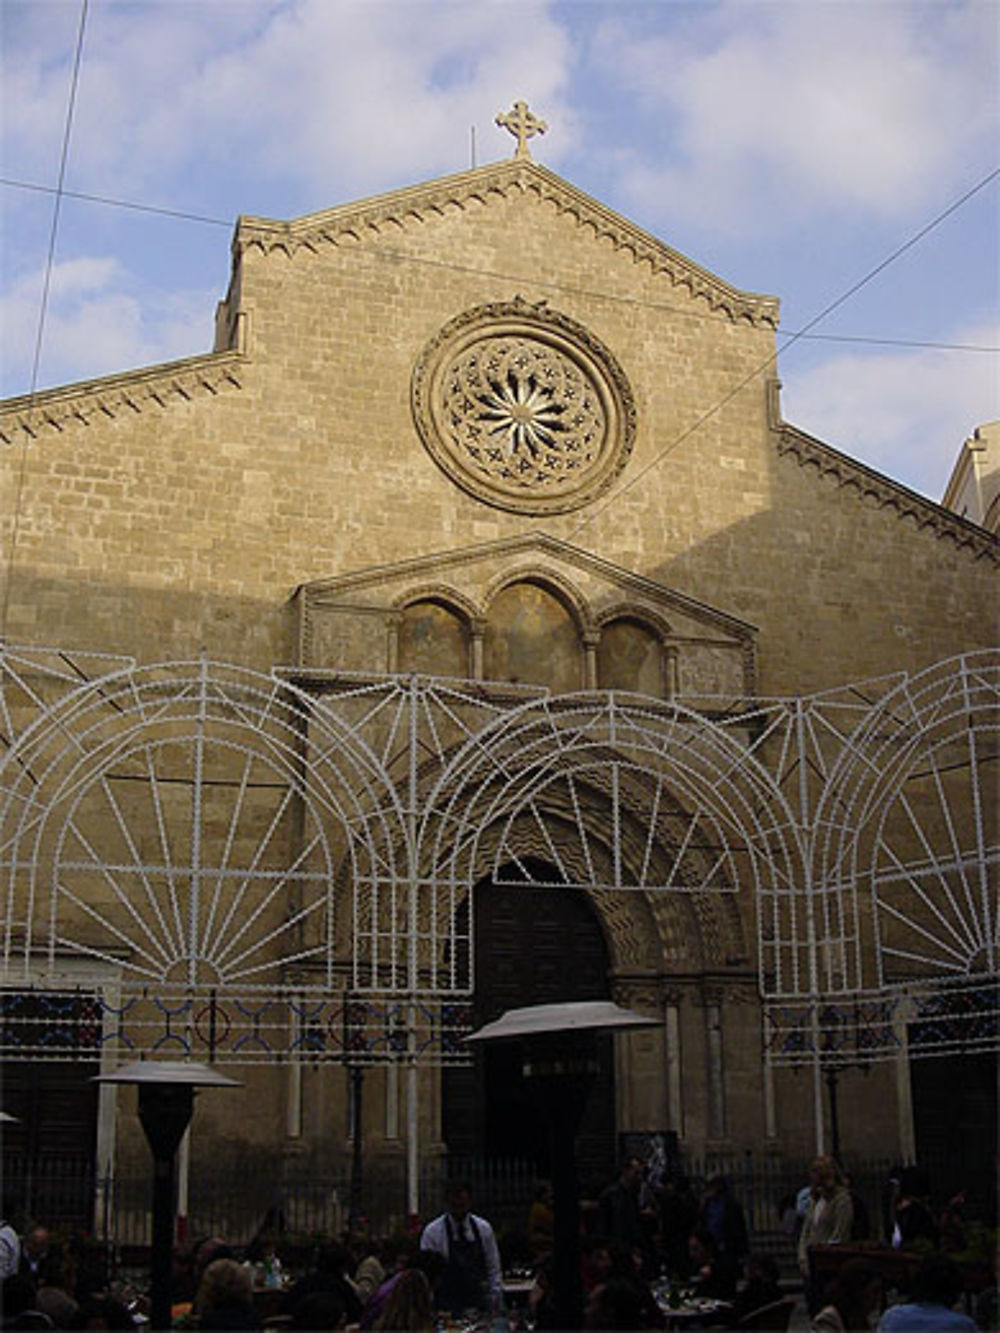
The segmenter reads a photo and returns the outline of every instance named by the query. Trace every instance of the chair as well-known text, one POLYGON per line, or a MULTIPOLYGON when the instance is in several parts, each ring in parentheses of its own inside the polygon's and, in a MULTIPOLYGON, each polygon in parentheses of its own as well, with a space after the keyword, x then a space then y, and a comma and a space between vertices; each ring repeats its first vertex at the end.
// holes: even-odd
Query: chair
POLYGON ((795 1297, 785 1297, 748 1313, 739 1320, 737 1326, 738 1330, 755 1330, 767 1333, 785 1333, 789 1329, 792 1316, 797 1304, 795 1297))

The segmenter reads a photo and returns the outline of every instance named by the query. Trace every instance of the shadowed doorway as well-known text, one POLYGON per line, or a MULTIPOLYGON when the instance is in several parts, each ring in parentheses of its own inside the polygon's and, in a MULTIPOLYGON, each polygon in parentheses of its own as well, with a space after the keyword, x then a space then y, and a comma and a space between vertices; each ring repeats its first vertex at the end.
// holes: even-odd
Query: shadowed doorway
MULTIPOLYGON (((479 1027, 511 1008, 562 1001, 610 999, 609 956, 601 925, 586 895, 582 891, 511 883, 518 875, 518 868, 508 864, 500 872, 504 885, 485 880, 475 886, 475 991, 472 1026, 479 1027)), ((442 1132, 452 1158, 514 1159, 531 1164, 544 1177, 549 1169, 547 1136, 535 1113, 521 1073, 519 1048, 516 1043, 500 1043, 477 1047, 472 1067, 443 1071, 442 1132)), ((603 1185, 613 1178, 615 1162, 615 1097, 612 1037, 601 1037, 601 1067, 578 1138, 578 1168, 581 1185, 603 1185)), ((551 883, 560 877, 551 864, 530 861, 525 863, 531 878, 551 883)))

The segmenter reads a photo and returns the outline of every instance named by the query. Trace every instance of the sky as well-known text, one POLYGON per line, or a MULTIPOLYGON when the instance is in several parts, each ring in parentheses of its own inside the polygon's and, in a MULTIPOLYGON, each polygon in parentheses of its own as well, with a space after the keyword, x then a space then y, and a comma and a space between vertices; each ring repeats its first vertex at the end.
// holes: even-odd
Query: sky
POLYGON ((523 98, 549 127, 531 146, 537 160, 737 287, 781 298, 780 372, 784 418, 915 490, 940 499, 962 442, 978 424, 999 417, 1000 27, 997 0, 692 0, 562 0, 89 0, 69 117, 83 0, 0 0, 0 395, 10 396, 210 350, 215 303, 226 293, 232 227, 239 214, 292 218, 510 155, 514 142, 493 124, 496 113, 523 98), (53 194, 62 174, 63 190, 198 216, 181 219, 53 194), (794 336, 882 263, 886 267, 801 338, 794 336), (950 208, 920 239, 886 262, 950 208))

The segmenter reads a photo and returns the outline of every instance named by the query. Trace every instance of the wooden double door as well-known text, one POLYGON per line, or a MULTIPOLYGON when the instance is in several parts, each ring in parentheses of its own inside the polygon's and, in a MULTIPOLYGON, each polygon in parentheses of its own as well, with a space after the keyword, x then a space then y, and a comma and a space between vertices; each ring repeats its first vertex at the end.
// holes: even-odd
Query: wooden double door
MULTIPOLYGON (((598 918, 586 895, 579 890, 534 887, 531 883, 511 883, 517 871, 507 866, 498 876, 504 883, 485 881, 476 886, 473 941, 475 964, 474 1027, 490 1022, 509 1009, 538 1004, 610 998, 608 950, 598 918)), ((443 1071, 442 1133, 452 1158, 515 1160, 533 1165, 541 1176, 549 1169, 548 1131, 539 1118, 521 1071, 521 1053, 517 1042, 477 1046, 472 1067, 443 1071)), ((608 1036, 600 1041, 600 1068, 577 1139, 578 1174, 582 1187, 601 1187, 613 1178, 615 1162, 615 1090, 612 1040, 608 1036)), ((533 879, 553 881, 557 878, 554 868, 541 864, 528 868, 533 879)))

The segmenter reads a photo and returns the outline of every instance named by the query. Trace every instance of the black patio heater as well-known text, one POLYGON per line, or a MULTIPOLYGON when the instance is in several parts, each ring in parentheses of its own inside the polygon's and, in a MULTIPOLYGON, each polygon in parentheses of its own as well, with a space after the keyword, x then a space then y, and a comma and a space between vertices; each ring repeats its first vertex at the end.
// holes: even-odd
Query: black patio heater
POLYGON ((539 1113, 548 1127, 554 1201, 554 1234, 553 1279, 556 1322, 560 1329, 583 1328, 583 1308, 580 1266, 579 1214, 575 1148, 576 1135, 599 1067, 597 1036, 600 1032, 658 1026, 658 1022, 608 1001, 581 1001, 512 1009, 465 1039, 470 1042, 517 1040, 521 1046, 523 1076, 539 1113))
POLYGON ((154 1158, 152 1218, 150 1322, 153 1331, 170 1329, 171 1271, 175 1213, 175 1154, 192 1116, 195 1087, 233 1087, 241 1084, 209 1066, 193 1062, 149 1061, 139 1060, 110 1073, 97 1076, 93 1081, 104 1084, 135 1084, 138 1088, 138 1115, 154 1158))

